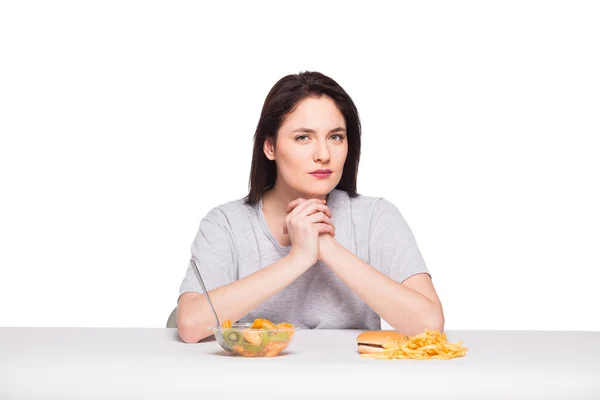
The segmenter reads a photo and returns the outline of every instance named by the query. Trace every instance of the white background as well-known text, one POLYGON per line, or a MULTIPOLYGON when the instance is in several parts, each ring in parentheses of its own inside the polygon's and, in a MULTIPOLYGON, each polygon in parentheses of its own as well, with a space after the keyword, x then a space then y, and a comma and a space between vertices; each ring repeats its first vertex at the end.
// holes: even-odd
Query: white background
POLYGON ((600 7, 597 2, 548 1, 367 3, 306 1, 223 3, 123 1, 83 2, 12 2, 0 4, 0 203, 0 326, 77 326, 162 327, 174 306, 199 221, 214 206, 246 195, 253 136, 263 102, 272 85, 286 74, 315 69, 332 77, 347 90, 359 108, 363 126, 363 147, 358 184, 360 194, 386 197, 398 206, 415 234, 444 305, 447 329, 523 329, 600 330, 598 281, 600 230, 599 149, 600 117, 600 7))

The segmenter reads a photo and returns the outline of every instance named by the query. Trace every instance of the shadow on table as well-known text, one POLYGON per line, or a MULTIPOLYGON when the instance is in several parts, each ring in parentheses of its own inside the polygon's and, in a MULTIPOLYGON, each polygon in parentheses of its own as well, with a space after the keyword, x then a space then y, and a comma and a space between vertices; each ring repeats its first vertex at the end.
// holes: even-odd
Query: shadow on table
POLYGON ((277 355, 272 357, 246 357, 238 355, 234 355, 227 352, 223 350, 215 350, 207 353, 209 355, 215 355, 233 358, 242 359, 267 359, 272 358, 270 359, 280 358, 293 355, 297 353, 293 351, 284 351, 277 355))
MULTIPOLYGON (((170 334, 172 339, 181 343, 185 343, 181 338, 178 333, 177 329, 172 329, 170 330, 170 334)), ((198 343, 216 342, 215 335, 211 335, 197 342, 198 343)))

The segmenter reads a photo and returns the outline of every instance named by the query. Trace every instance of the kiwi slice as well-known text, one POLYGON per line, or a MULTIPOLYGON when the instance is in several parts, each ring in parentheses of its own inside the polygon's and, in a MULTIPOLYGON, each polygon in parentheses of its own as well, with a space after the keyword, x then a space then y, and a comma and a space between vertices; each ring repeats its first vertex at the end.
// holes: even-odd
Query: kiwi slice
POLYGON ((264 347, 269 343, 270 339, 270 337, 268 331, 266 331, 261 334, 262 342, 261 344, 263 348, 264 347))
POLYGON ((223 331, 223 337, 225 342, 231 347, 232 347, 237 344, 242 344, 243 340, 243 336, 242 335, 239 331, 231 329, 228 329, 223 331))
POLYGON ((272 333, 271 337, 270 335, 270 340, 275 341, 288 341, 289 339, 290 333, 286 331, 282 331, 280 332, 272 333))
POLYGON ((262 350, 262 346, 256 346, 246 342, 244 342, 241 344, 244 349, 245 350, 253 353, 257 353, 261 351, 262 350))

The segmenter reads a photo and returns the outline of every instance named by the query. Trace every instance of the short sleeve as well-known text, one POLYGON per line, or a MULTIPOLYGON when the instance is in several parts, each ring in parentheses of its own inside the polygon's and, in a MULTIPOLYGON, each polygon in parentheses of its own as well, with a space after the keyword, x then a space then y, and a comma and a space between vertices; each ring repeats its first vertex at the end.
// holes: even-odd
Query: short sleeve
POLYGON ((415 238, 409 226, 396 206, 384 198, 379 198, 373 208, 370 222, 369 235, 369 254, 370 264, 394 280, 400 283, 415 274, 424 273, 430 274, 418 246, 415 238))
MULTIPOLYGON (((231 228, 225 214, 219 208, 213 208, 201 221, 197 233, 191 247, 191 258, 195 261, 207 290, 212 290, 230 283, 237 279, 237 253, 231 228)), ((180 286, 179 295, 188 292, 194 292, 203 293, 201 286, 194 268, 190 260, 185 276, 180 286)))

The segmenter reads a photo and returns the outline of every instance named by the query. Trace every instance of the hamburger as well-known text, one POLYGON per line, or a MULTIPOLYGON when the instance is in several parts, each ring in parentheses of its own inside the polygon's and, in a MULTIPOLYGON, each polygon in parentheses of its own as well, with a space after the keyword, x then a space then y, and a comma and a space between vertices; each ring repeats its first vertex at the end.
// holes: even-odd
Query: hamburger
POLYGON ((394 330, 380 330, 378 331, 367 331, 360 334, 357 337, 358 352, 361 354, 365 354, 382 353, 384 350, 384 345, 391 345, 393 346, 408 340, 408 337, 394 330))

